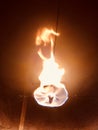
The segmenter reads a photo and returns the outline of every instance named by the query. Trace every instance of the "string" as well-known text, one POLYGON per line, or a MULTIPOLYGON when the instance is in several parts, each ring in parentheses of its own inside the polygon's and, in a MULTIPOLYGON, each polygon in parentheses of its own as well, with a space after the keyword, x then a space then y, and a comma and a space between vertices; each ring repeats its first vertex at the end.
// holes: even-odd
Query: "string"
MULTIPOLYGON (((57 11, 56 24, 56 28, 55 30, 57 33, 58 29, 59 22, 60 10, 60 0, 58 0, 57 3, 57 11)), ((57 40, 57 36, 55 36, 54 47, 54 55, 55 53, 55 49, 57 40)))

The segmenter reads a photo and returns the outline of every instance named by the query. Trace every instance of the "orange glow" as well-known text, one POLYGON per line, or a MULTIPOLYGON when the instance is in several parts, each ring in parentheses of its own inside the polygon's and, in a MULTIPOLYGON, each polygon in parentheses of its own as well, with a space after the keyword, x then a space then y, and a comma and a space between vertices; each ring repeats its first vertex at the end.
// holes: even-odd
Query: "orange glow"
POLYGON ((51 47, 50 56, 50 58, 46 58, 43 54, 41 48, 38 50, 38 54, 43 61, 43 68, 40 75, 39 76, 40 83, 40 87, 35 90, 34 93, 34 97, 38 104, 43 105, 41 106, 56 107, 63 105, 68 98, 68 93, 64 85, 64 84, 61 83, 62 76, 64 75, 64 69, 60 69, 58 64, 55 62, 54 53, 53 55, 54 43, 54 36, 58 36, 59 34, 60 33, 56 33, 53 29, 48 30, 50 29, 45 28, 41 31, 43 32, 38 33, 38 35, 36 39, 36 45, 38 45, 42 44, 47 45, 47 43, 49 43, 51 47))

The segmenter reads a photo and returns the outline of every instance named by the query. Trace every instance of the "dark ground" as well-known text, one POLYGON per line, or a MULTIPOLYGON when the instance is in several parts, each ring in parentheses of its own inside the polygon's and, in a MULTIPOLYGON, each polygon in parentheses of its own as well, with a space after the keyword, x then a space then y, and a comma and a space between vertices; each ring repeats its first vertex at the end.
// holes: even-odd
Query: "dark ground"
POLYGON ((21 110, 23 98, 24 90, 27 98, 27 107, 25 125, 25 130, 88 130, 98 130, 98 93, 97 54, 97 14, 98 10, 96 1, 81 1, 76 0, 72 1, 63 0, 57 5, 57 0, 43 1, 33 0, 28 2, 20 1, 4 1, 0 2, 0 130, 18 130, 21 110), (62 107, 56 108, 50 108, 42 107, 37 104, 32 96, 33 91, 39 86, 38 76, 40 73, 42 63, 38 56, 36 52, 37 48, 35 45, 35 39, 37 30, 41 27, 51 27, 56 28, 57 8, 58 5, 60 10, 59 12, 58 31, 61 35, 57 38, 55 50, 55 55, 56 59, 60 66, 64 68, 66 72, 63 78, 63 82, 64 82, 69 93, 69 99, 62 107))

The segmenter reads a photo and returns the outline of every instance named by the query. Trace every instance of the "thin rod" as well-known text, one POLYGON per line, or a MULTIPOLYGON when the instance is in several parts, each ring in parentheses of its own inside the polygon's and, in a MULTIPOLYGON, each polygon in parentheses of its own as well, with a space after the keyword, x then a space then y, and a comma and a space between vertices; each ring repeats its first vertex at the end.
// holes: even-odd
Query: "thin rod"
POLYGON ((24 129, 24 125, 26 113, 27 103, 27 97, 25 96, 25 92, 24 94, 22 106, 20 119, 19 130, 23 130, 24 129))
MULTIPOLYGON (((59 20, 60 10, 60 0, 58 0, 57 3, 57 11, 56 24, 56 29, 55 29, 57 33, 58 29, 59 20)), ((55 35, 54 49, 54 55, 55 53, 55 49, 57 38, 55 35)))
POLYGON ((58 0, 57 3, 57 12, 56 25, 56 33, 58 29, 59 18, 60 8, 60 1, 58 0))

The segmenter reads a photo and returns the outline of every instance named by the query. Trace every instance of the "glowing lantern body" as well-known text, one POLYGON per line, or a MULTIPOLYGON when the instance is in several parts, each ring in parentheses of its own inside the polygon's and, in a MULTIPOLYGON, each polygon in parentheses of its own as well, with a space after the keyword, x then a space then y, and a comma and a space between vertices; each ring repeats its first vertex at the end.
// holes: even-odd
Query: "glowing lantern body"
POLYGON ((37 39, 36 44, 38 45, 42 44, 43 41, 44 45, 46 45, 48 43, 52 44, 51 45, 51 55, 49 59, 46 58, 42 53, 41 49, 39 49, 38 53, 40 57, 43 61, 43 68, 41 73, 39 77, 40 83, 39 89, 38 87, 34 92, 34 97, 38 104, 43 106, 52 107, 56 107, 60 106, 64 104, 68 98, 68 93, 64 85, 64 84, 61 83, 61 79, 64 73, 64 69, 60 69, 58 64, 55 61, 54 55, 53 54, 53 50, 54 46, 53 37, 52 35, 54 35, 58 36, 59 34, 55 32, 51 29, 51 30, 45 28, 39 36, 38 34, 36 41, 37 39))

